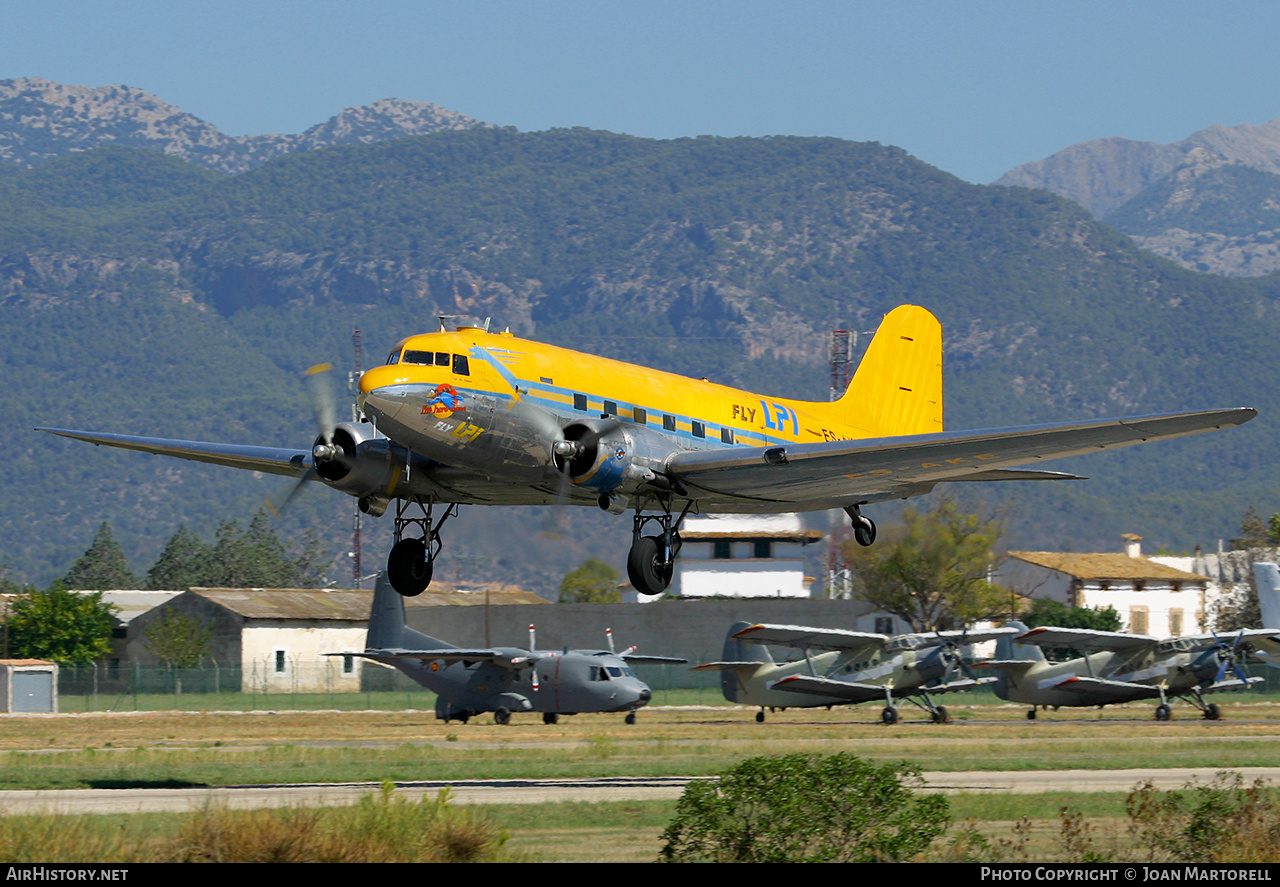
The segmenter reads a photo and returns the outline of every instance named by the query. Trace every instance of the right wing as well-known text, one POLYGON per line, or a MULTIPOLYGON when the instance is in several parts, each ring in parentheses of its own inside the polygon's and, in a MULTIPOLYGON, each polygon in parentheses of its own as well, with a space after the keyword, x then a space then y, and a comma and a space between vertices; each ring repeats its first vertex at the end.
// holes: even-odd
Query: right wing
POLYGON ((303 450, 167 439, 130 435, 78 431, 42 427, 35 430, 91 443, 266 473, 296 477, 305 475, 310 467, 310 451, 303 450))
POLYGON ((1161 640, 1151 636, 1086 629, 1051 627, 1047 626, 1035 628, 1013 639, 1014 643, 1041 646, 1066 646, 1078 649, 1101 650, 1116 652, 1125 652, 1155 646, 1161 640))

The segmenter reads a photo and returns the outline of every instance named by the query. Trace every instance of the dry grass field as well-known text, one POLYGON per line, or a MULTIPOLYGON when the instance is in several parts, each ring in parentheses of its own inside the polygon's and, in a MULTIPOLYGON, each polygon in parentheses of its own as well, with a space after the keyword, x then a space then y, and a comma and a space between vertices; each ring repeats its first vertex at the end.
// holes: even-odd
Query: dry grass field
MULTIPOLYGON (((849 752, 877 761, 908 761, 925 771, 1118 770, 1141 767, 1231 768, 1280 766, 1280 702, 1227 698, 1222 721, 1204 722, 1195 711, 1179 705, 1171 722, 1155 722, 1148 705, 1043 712, 1031 722, 1024 707, 1001 704, 952 705, 953 723, 938 726, 911 712, 896 726, 881 725, 876 707, 776 712, 756 724, 754 710, 731 707, 656 708, 641 712, 639 723, 628 727, 618 715, 580 715, 547 727, 537 715, 517 715, 507 727, 481 716, 467 724, 439 722, 431 711, 369 712, 171 712, 0 715, 0 789, 488 779, 716 774, 749 756, 795 752, 849 752)), ((597 805, 572 804, 506 805, 488 811, 510 836, 507 848, 526 859, 565 861, 641 861, 654 859, 675 802, 639 801, 597 805)), ((1117 782, 1114 793, 1103 796, 1024 795, 1019 798, 952 798, 956 818, 974 818, 993 839, 1013 841, 1018 819, 1033 846, 1062 841, 1061 808, 1074 806, 1084 811, 1083 826, 1097 836, 1117 833, 1129 784, 1117 782)))

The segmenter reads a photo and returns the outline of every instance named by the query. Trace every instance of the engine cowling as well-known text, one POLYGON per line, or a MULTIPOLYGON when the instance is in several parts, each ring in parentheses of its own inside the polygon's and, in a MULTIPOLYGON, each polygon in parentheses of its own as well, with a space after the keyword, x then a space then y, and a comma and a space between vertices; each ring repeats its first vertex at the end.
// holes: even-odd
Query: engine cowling
POLYGON ((381 434, 369 423, 340 423, 335 427, 329 442, 318 436, 313 447, 313 464, 320 479, 329 486, 360 499, 361 508, 367 513, 379 515, 384 511, 397 484, 405 472, 406 459, 419 459, 381 434))
POLYGON ((667 459, 680 449, 667 438, 643 428, 624 424, 615 419, 574 421, 563 429, 564 439, 570 445, 559 449, 555 457, 557 469, 567 474, 575 485, 593 490, 603 495, 611 494, 628 495, 655 481, 667 459))

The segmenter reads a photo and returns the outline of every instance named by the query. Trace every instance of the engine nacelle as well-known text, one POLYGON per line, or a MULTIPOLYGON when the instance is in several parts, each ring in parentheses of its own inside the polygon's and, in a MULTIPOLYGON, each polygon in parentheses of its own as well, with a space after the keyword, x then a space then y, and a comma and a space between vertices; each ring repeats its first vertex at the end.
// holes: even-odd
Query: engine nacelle
POLYGON ((327 485, 360 499, 362 510, 375 515, 383 512, 397 482, 404 475, 408 451, 401 446, 394 444, 368 423, 342 423, 336 426, 329 443, 318 437, 313 448, 313 463, 317 474, 327 485))
POLYGON ((629 495, 645 484, 653 482, 668 458, 681 449, 664 436, 640 427, 626 425, 614 419, 575 421, 563 429, 565 440, 576 444, 576 451, 567 458, 557 457, 557 469, 567 472, 575 485, 594 490, 602 495, 613 494, 629 495))

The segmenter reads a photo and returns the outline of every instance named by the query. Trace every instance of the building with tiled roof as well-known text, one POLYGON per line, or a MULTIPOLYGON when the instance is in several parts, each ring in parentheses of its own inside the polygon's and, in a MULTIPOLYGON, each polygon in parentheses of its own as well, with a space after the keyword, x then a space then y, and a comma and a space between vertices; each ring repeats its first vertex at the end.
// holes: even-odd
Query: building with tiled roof
MULTIPOLYGON (((147 630, 173 612, 189 618, 210 630, 208 662, 239 669, 241 690, 268 692, 327 692, 359 690, 363 660, 355 656, 331 655, 363 651, 373 591, 358 589, 192 588, 133 620, 128 643, 129 659, 144 666, 161 664, 147 630)), ((439 583, 417 597, 405 598, 406 614, 435 607, 546 603, 544 599, 523 590, 500 586, 463 589, 439 583)))
POLYGON ((1000 571, 999 583, 1023 597, 1053 599, 1070 607, 1113 608, 1120 615, 1125 630, 1133 633, 1167 637, 1204 632, 1208 605, 1220 591, 1209 577, 1183 570, 1141 554, 1141 536, 1125 534, 1125 552, 1107 553, 1084 553, 1011 551, 1000 571))

